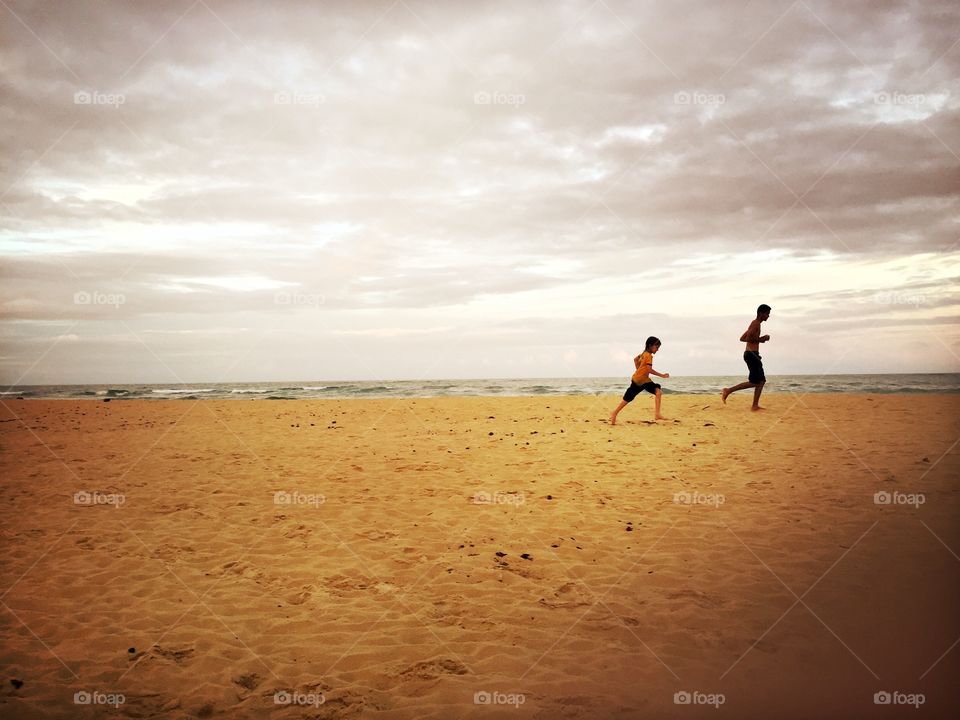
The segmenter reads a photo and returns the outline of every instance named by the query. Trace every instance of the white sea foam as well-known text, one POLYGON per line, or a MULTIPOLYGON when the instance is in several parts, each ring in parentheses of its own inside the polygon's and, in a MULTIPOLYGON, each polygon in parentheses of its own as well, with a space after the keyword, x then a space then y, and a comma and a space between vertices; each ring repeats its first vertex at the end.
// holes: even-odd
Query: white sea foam
POLYGON ((193 394, 209 392, 214 392, 214 389, 210 388, 205 388, 203 389, 153 389, 152 392, 158 394, 193 394))

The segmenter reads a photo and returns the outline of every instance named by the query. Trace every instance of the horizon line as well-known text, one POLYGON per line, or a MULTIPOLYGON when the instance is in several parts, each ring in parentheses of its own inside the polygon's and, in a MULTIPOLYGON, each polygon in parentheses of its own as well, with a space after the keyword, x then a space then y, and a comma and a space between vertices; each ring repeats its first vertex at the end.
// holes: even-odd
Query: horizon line
MULTIPOLYGON (((441 378, 379 379, 324 379, 310 378, 306 379, 252 380, 198 380, 163 382, 79 382, 28 384, 17 384, 6 386, 6 390, 28 387, 76 387, 94 385, 139 385, 146 386, 211 384, 216 385, 297 382, 362 383, 440 382, 447 381, 465 382, 474 381, 507 380, 610 380, 623 379, 618 376, 552 376, 441 378)), ((960 370, 935 372, 892 372, 888 373, 866 372, 834 372, 821 374, 813 373, 790 373, 768 374, 769 378, 784 377, 808 377, 867 376, 952 375, 960 375, 960 370)), ((729 373, 706 375, 671 375, 670 380, 688 378, 721 378, 738 377, 744 373, 729 373)))

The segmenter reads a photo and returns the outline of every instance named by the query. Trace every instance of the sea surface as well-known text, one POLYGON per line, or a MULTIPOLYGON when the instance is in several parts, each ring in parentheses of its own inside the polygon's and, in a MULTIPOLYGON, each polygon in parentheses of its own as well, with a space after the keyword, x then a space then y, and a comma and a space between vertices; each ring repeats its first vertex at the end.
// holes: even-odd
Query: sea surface
MULTIPOLYGON (((397 381, 302 381, 231 383, 74 385, 16 386, 0 389, 0 396, 7 398, 96 399, 258 399, 369 398, 468 396, 622 395, 630 381, 621 377, 598 378, 500 379, 397 381)), ((899 393, 960 393, 960 372, 943 374, 793 375, 769 376, 764 392, 899 393)), ((723 388, 743 381, 743 376, 694 376, 659 379, 665 394, 716 394, 723 388)))

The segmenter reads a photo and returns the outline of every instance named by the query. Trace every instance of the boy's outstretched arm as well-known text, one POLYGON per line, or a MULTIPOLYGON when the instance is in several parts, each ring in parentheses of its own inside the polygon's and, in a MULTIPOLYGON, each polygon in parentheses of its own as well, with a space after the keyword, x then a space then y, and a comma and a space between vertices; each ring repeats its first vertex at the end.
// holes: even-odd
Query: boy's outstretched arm
POLYGON ((647 367, 648 371, 650 375, 652 375, 663 378, 669 378, 669 373, 662 373, 658 371, 654 370, 652 364, 647 367))
POLYGON ((662 373, 654 370, 652 364, 645 364, 637 368, 639 369, 647 374, 656 376, 664 378, 669 378, 669 373, 662 373))

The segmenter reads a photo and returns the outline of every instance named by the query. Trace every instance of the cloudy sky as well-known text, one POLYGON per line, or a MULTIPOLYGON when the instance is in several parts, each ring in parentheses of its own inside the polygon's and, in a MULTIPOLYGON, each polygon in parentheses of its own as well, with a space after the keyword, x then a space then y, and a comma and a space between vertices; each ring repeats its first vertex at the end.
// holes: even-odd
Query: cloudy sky
POLYGON ((960 370, 960 5, 953 0, 828 2, 824 0, 451 2, 424 0, 262 3, 233 0, 109 1, 0 0, 0 144, 0 383, 9 384, 513 377, 627 376, 647 334, 663 338, 658 367, 678 375, 743 373, 739 336, 761 301, 773 306, 764 355, 769 373, 944 372, 960 370))

